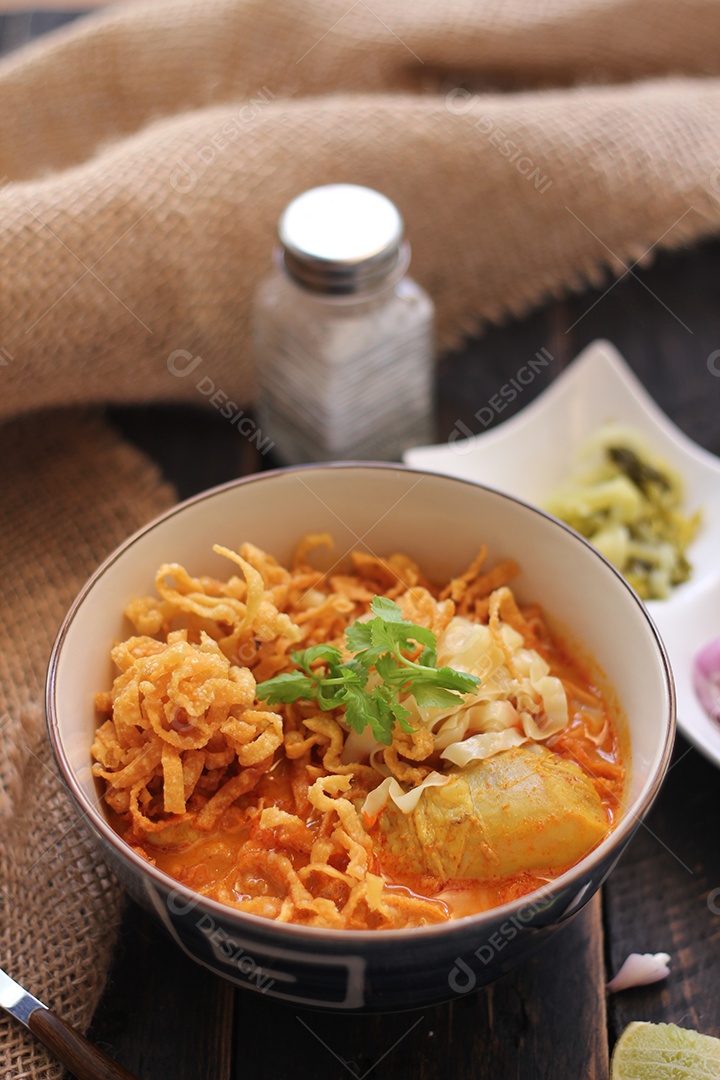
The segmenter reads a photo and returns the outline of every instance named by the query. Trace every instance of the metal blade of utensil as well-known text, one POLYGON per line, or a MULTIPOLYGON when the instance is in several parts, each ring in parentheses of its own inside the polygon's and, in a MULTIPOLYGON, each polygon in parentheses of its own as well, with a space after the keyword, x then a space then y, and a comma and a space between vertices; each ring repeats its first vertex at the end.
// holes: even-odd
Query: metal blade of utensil
POLYGON ((5 973, 0 968, 0 1005, 27 1027, 30 1015, 36 1009, 45 1007, 41 1002, 28 993, 5 973))
POLYGON ((80 1080, 138 1080, 134 1076, 95 1047, 82 1035, 59 1018, 40 1001, 27 992, 0 968, 0 1005, 25 1026, 50 1049, 61 1062, 80 1080))

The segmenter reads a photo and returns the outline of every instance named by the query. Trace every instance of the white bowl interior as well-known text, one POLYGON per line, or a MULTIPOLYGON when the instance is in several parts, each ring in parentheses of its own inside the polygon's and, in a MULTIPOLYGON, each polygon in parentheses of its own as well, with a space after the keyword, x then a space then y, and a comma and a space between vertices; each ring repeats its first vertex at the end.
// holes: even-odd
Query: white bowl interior
POLYGON ((483 543, 488 544, 491 561, 514 556, 523 569, 515 589, 521 600, 536 600, 587 649, 612 684, 627 718, 632 753, 632 775, 625 816, 631 818, 656 783, 658 770, 667 757, 672 728, 672 685, 662 647, 644 608, 615 571, 583 541, 549 517, 502 494, 461 481, 399 468, 351 465, 314 467, 259 476, 209 493, 170 512, 130 540, 101 567, 73 607, 56 646, 49 702, 62 757, 82 790, 90 816, 104 826, 91 773, 90 748, 96 723, 93 694, 110 686, 113 675, 109 654, 112 643, 130 632, 121 612, 132 598, 152 592, 155 569, 164 562, 181 562, 193 573, 228 574, 229 564, 210 550, 214 542, 232 547, 248 540, 286 561, 305 533, 329 531, 335 538, 335 551, 325 565, 343 561, 356 546, 383 555, 402 550, 417 560, 429 576, 441 580, 465 568, 483 543))

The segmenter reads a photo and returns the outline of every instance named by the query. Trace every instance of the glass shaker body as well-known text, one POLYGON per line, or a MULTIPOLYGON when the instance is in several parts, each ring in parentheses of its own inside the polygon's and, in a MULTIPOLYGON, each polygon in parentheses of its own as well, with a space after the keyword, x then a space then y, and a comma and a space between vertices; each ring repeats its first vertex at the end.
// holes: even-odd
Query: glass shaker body
POLYGON ((377 264, 368 271, 356 263, 348 269, 336 256, 331 267, 316 261, 309 272, 312 288, 301 279, 307 268, 290 259, 287 246, 278 253, 275 272, 259 286, 255 304, 255 321, 260 427, 274 440, 277 459, 289 464, 339 459, 370 460, 398 460, 407 448, 433 440, 434 358, 434 305, 424 290, 405 274, 410 252, 395 225, 393 258, 382 250, 385 266, 377 264))

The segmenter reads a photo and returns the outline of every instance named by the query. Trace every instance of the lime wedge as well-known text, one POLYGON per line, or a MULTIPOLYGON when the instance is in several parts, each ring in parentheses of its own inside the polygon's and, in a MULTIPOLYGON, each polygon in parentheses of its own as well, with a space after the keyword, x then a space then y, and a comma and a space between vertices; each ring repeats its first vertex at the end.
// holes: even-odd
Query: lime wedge
POLYGON ((654 1024, 646 1022, 633 1022, 625 1028, 614 1048, 611 1061, 610 1080, 720 1080, 720 1039, 670 1024, 654 1024))

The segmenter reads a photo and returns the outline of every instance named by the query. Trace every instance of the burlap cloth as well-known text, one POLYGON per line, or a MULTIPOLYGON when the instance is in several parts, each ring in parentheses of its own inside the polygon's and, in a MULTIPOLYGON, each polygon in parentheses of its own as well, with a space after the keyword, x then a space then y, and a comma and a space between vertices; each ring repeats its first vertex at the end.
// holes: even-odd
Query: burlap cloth
MULTIPOLYGON (((522 311, 547 296, 622 272, 635 260, 715 233, 720 225, 720 29, 720 4, 710 0, 286 0, 165 0, 110 9, 0 64, 0 418, 0 514, 3 598, 0 662, 0 964, 81 1027, 87 1024, 105 979, 120 905, 119 892, 83 837, 50 760, 42 714, 42 683, 52 637, 75 591, 105 553, 171 499, 152 467, 89 413, 41 413, 37 410, 113 401, 188 400, 202 406, 194 379, 182 378, 167 358, 178 349, 202 358, 205 374, 232 399, 244 404, 253 396, 249 311, 254 285, 268 268, 276 219, 289 198, 317 182, 354 181, 380 188, 399 204, 414 249, 413 272, 436 299, 440 341, 450 345, 487 320, 522 311)), ((0 1018, 0 1077, 58 1077, 60 1071, 18 1026, 0 1018)))
MULTIPOLYGON (((117 543, 170 502, 173 496, 148 461, 122 442, 95 416, 70 410, 8 422, 0 431, 0 563, 2 567, 2 621, 0 639, 0 965, 69 1020, 86 1027, 103 986, 111 956, 122 899, 120 891, 98 858, 56 772, 45 730, 42 707, 44 675, 53 638, 72 599, 94 567, 117 543)), ((0 1017, 0 1078, 58 1078, 63 1072, 25 1031, 3 1013, 0 1017)))

